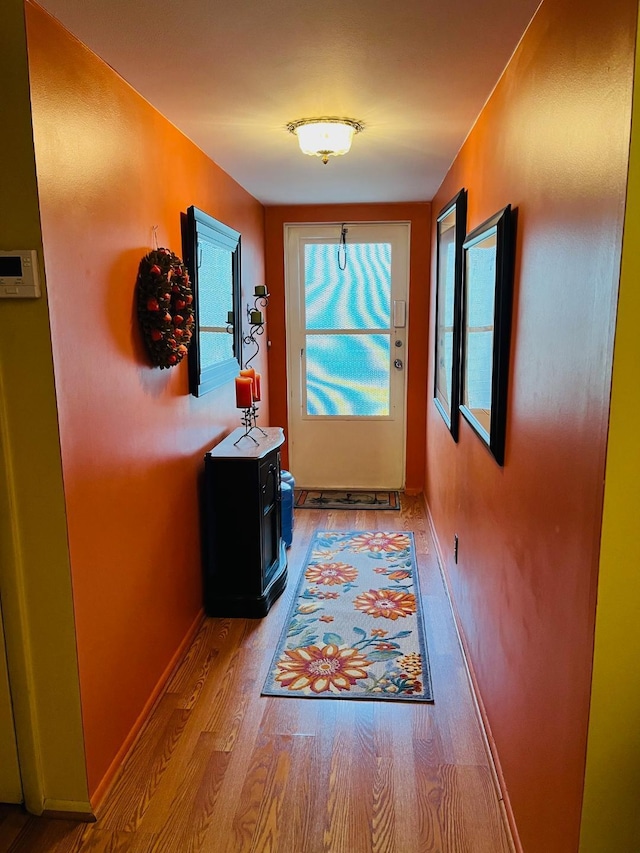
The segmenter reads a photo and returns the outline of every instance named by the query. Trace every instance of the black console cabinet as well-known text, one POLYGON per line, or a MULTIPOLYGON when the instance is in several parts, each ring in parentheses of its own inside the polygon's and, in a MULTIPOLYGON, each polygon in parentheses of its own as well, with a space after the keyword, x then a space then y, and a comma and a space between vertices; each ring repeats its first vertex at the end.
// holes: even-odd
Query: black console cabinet
POLYGON ((280 448, 284 441, 282 428, 265 428, 266 437, 255 429, 252 433, 258 444, 245 436, 243 428, 239 428, 205 455, 203 541, 205 609, 209 616, 264 617, 285 587, 287 578, 287 562, 285 546, 281 536, 280 448))

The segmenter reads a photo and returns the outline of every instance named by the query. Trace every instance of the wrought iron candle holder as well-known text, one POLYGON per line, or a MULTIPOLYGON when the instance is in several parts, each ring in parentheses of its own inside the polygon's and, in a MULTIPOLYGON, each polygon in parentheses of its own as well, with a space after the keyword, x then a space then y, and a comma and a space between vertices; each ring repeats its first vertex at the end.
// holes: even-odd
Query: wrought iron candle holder
POLYGON ((245 362, 245 367, 248 367, 253 359, 258 355, 260 347, 258 338, 264 334, 265 329, 263 312, 262 309, 267 307, 269 300, 269 294, 265 285, 255 286, 254 295, 254 302, 253 307, 248 303, 246 310, 249 323, 249 331, 243 338, 244 345, 255 347, 255 350, 245 362))
MULTIPOLYGON (((263 310, 268 305, 269 294, 265 285, 257 285, 254 290, 254 305, 247 304, 246 310, 249 327, 247 334, 242 336, 244 346, 251 346, 255 348, 254 352, 244 361, 244 370, 250 369, 250 364, 258 354, 260 348, 259 337, 264 334, 265 328, 263 310)), ((244 428, 244 432, 234 444, 238 444, 243 438, 248 437, 257 444, 259 443, 250 433, 256 429, 263 435, 267 435, 257 424, 258 410, 257 401, 253 400, 251 407, 242 407, 241 423, 244 428)), ((233 333, 233 317, 230 311, 228 318, 227 331, 233 333)), ((257 387, 260 388, 258 375, 257 387)))
POLYGON ((258 430, 264 437, 266 434, 256 423, 257 420, 258 408, 255 403, 251 407, 243 408, 242 410, 241 423, 244 428, 244 432, 234 443, 234 445, 238 445, 241 440, 247 437, 257 445, 260 443, 251 435, 251 431, 258 430))
MULTIPOLYGON (((249 332, 241 338, 245 346, 252 345, 256 349, 244 363, 245 368, 249 366, 251 362, 258 354, 260 348, 258 338, 264 334, 265 327, 264 322, 264 317, 261 308, 266 308, 268 304, 270 295, 264 285, 255 286, 254 293, 254 302, 253 307, 248 303, 246 308, 247 318, 249 322, 249 332)), ((234 328, 234 321, 233 312, 228 312, 226 332, 233 334, 234 328)))

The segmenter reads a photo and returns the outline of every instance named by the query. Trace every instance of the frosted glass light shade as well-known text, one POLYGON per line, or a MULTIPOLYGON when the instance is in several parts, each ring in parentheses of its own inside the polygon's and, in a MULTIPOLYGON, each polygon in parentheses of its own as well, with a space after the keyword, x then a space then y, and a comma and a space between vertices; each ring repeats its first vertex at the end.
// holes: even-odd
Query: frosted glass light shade
POLYGON ((354 134, 360 132, 363 127, 361 123, 350 119, 330 118, 321 118, 317 119, 305 119, 290 123, 287 127, 291 133, 297 135, 300 148, 304 154, 321 157, 324 163, 328 162, 328 157, 342 155, 349 152, 354 134))

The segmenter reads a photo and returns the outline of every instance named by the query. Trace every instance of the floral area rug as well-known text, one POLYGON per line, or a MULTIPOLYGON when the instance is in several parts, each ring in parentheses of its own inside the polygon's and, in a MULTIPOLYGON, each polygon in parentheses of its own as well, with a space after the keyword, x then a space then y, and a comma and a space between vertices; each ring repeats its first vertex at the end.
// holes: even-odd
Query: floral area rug
POLYGON ((325 698, 349 698, 433 701, 414 550, 413 534, 404 532, 329 532, 316 533, 262 693, 266 695, 325 698))
POLYGON ((351 509, 400 510, 399 492, 395 491, 370 491, 304 490, 295 490, 295 508, 302 509, 351 509))

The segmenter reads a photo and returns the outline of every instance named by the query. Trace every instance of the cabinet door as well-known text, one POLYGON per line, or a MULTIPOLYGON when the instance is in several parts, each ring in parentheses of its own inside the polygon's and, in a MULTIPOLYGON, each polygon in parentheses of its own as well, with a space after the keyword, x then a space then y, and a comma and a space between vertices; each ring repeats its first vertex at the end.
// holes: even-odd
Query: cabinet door
POLYGON ((276 452, 268 457, 261 466, 260 475, 262 502, 262 544, 263 566, 263 586, 266 586, 269 580, 278 566, 280 547, 281 530, 280 525, 280 454, 276 452))
POLYGON ((205 463, 205 481, 206 503, 203 537, 205 544, 205 597, 212 605, 218 598, 233 598, 239 596, 259 596, 262 592, 262 579, 261 532, 262 520, 258 462, 251 460, 208 459, 205 463))

